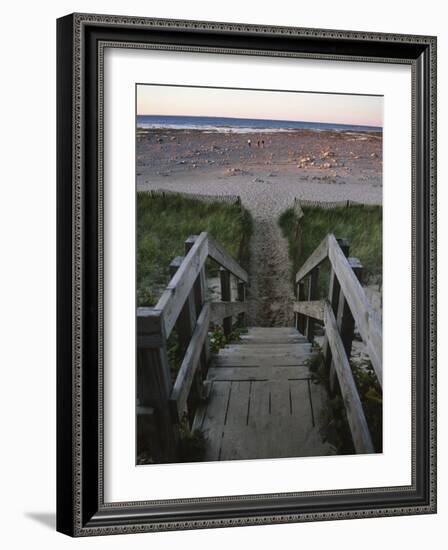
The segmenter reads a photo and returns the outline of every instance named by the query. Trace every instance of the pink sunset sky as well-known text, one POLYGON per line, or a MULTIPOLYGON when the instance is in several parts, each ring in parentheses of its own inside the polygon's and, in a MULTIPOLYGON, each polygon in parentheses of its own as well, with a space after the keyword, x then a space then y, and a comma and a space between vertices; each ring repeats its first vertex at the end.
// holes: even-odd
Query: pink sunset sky
POLYGON ((383 96, 350 95, 330 93, 267 91, 171 86, 138 84, 137 89, 137 115, 194 116, 223 117, 299 121, 355 125, 376 126, 383 127, 383 96))

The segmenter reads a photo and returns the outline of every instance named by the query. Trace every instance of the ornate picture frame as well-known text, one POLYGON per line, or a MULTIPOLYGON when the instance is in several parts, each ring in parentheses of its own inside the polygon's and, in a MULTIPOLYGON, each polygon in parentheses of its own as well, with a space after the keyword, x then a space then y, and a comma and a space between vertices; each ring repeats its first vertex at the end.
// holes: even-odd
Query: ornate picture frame
POLYGON ((57 530, 71 536, 84 536, 171 530, 435 513, 436 509, 436 37, 221 23, 85 14, 71 14, 57 21, 57 199, 58 263, 57 436, 57 530), (104 217, 103 159, 104 149, 104 49, 111 46, 128 49, 143 49, 240 55, 408 65, 412 73, 412 213, 412 326, 412 457, 411 485, 395 486, 195 497, 162 500, 153 498, 150 489, 144 501, 106 502, 104 496, 104 293, 103 289, 104 217))

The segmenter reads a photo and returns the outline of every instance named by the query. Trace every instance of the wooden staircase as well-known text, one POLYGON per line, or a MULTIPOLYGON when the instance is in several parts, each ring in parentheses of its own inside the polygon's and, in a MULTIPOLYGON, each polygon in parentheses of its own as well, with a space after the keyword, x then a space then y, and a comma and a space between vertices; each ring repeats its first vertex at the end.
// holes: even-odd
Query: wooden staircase
POLYGON ((375 452, 363 406, 351 368, 350 361, 355 325, 360 333, 380 387, 382 387, 382 327, 378 316, 369 303, 361 285, 362 266, 357 258, 349 257, 349 244, 343 239, 337 239, 329 233, 303 264, 295 277, 296 294, 294 327, 250 327, 238 342, 227 346, 214 355, 210 355, 209 342, 210 325, 222 325, 224 335, 229 338, 236 319, 243 325, 247 308, 246 291, 250 276, 207 232, 185 240, 185 256, 174 258, 170 265, 172 277, 155 307, 140 307, 137 311, 137 456, 148 455, 157 463, 178 461, 182 425, 186 421, 190 430, 199 429, 206 439, 206 460, 222 460, 335 455, 335 449, 323 439, 320 423, 327 407, 325 384, 313 384, 309 364, 315 353, 310 342, 314 341, 315 325, 320 325, 324 332, 322 356, 331 392, 342 397, 355 454, 375 452), (220 265, 221 301, 209 301, 206 290, 206 259, 220 265), (168 340, 174 328, 184 356, 173 381, 168 352, 168 340), (320 267, 325 261, 330 268, 328 298, 322 298, 319 288, 320 267))
POLYGON ((208 388, 208 398, 197 412, 193 427, 201 430, 206 440, 206 460, 222 460, 329 455, 334 453, 334 449, 323 441, 319 429, 320 415, 326 396, 322 386, 312 383, 309 363, 315 354, 309 342, 294 328, 272 328, 250 327, 238 343, 228 345, 212 357, 205 384, 208 388))

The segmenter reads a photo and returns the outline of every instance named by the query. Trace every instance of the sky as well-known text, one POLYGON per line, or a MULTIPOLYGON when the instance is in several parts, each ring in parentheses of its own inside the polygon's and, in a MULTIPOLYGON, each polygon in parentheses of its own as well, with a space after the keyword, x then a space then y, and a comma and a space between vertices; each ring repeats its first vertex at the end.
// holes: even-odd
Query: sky
POLYGON ((139 84, 137 88, 137 115, 205 116, 298 121, 355 125, 376 126, 383 126, 383 96, 373 96, 295 92, 246 90, 219 88, 205 88, 139 84))

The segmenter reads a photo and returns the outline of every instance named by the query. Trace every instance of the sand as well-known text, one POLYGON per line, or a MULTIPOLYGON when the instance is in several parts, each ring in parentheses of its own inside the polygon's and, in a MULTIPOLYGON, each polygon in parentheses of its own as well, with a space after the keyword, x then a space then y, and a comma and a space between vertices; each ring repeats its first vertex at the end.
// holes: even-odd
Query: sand
POLYGON ((382 204, 382 134, 377 133, 301 130, 245 134, 191 130, 137 130, 137 190, 162 189, 196 194, 219 195, 240 195, 243 204, 252 214, 254 221, 254 232, 251 242, 249 309, 249 324, 256 326, 287 326, 292 324, 293 289, 291 283, 291 266, 286 243, 277 224, 279 214, 293 204, 294 198, 322 201, 352 200, 370 204, 382 204))

